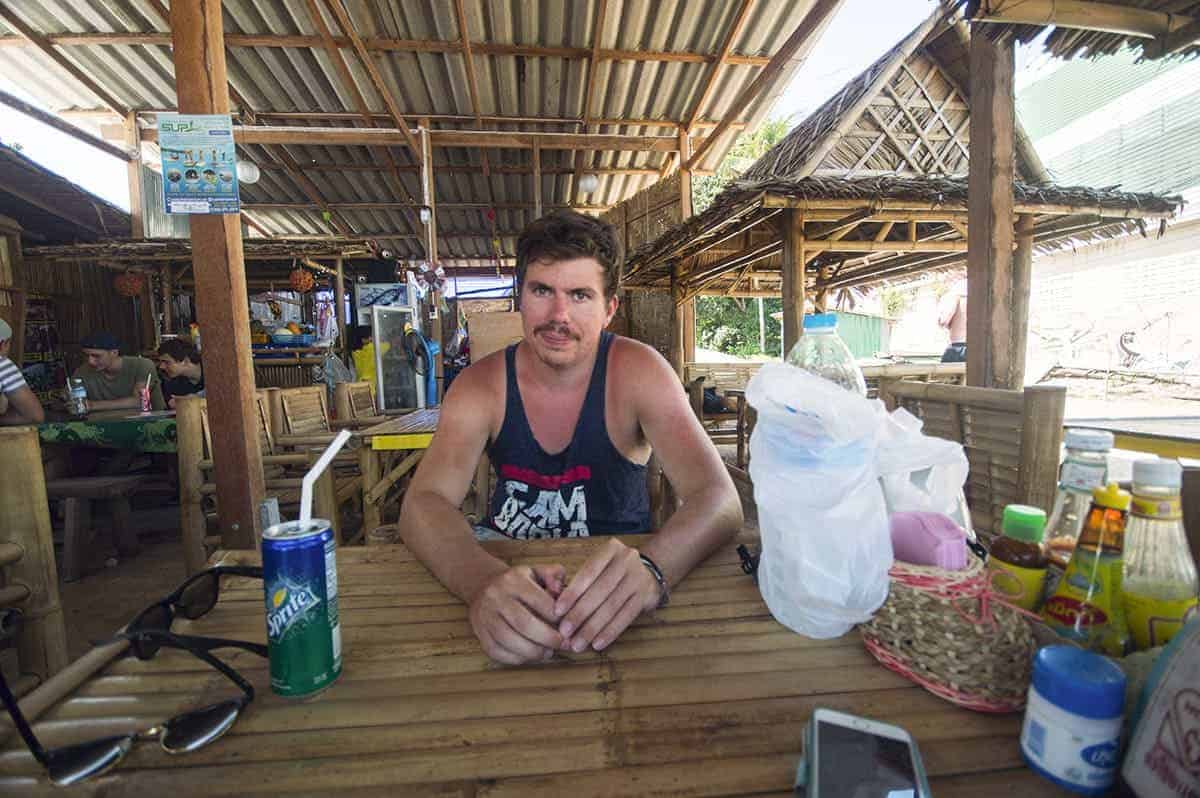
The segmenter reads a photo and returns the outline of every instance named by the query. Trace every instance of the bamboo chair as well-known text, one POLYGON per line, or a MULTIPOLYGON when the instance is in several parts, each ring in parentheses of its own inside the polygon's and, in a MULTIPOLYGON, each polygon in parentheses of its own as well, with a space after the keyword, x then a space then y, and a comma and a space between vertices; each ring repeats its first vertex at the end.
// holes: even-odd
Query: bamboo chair
MULTIPOLYGON (((176 404, 177 444, 179 460, 180 512, 186 568, 189 574, 204 568, 211 551, 222 546, 221 535, 208 535, 209 525, 216 520, 215 484, 209 480, 214 464, 212 458, 213 445, 206 400, 198 397, 180 397, 176 404)), ((255 400, 263 465, 266 497, 276 497, 285 515, 298 509, 302 475, 316 458, 316 452, 276 453, 265 397, 260 393, 255 400)), ((340 539, 340 524, 332 474, 327 470, 316 485, 314 492, 314 516, 329 518, 340 539)))
POLYGON ((985 538, 998 534, 1004 506, 1015 503, 1036 506, 1050 512, 1055 495, 1061 445, 1066 391, 1064 387, 1032 386, 1021 391, 918 382, 891 378, 879 380, 879 396, 890 410, 903 407, 923 420, 926 434, 962 443, 970 465, 965 491, 974 527, 985 538))
MULTIPOLYGON (((329 415, 325 386, 309 386, 300 388, 268 390, 268 403, 279 417, 271 422, 277 445, 299 449, 324 448, 332 441, 336 434, 329 415)), ((334 459, 333 467, 338 505, 361 497, 363 482, 358 455, 344 451, 334 459)))

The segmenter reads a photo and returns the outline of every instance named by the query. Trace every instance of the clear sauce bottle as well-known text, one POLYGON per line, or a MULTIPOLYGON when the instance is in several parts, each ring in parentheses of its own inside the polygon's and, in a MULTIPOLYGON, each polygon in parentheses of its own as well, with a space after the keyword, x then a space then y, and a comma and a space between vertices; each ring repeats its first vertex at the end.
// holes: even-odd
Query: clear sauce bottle
POLYGON ((1134 462, 1132 511, 1128 529, 1122 589, 1124 608, 1136 648, 1142 650, 1166 644, 1197 612, 1197 597, 1200 587, 1196 566, 1191 556, 1183 525, 1180 495, 1183 468, 1175 460, 1157 459, 1134 462))
POLYGON ((1112 433, 1104 430, 1068 429, 1065 434, 1066 455, 1060 469, 1057 494, 1046 527, 1045 539, 1050 559, 1059 566, 1065 568, 1071 557, 1091 504, 1093 490, 1104 485, 1107 479, 1108 457, 1113 445, 1112 433))

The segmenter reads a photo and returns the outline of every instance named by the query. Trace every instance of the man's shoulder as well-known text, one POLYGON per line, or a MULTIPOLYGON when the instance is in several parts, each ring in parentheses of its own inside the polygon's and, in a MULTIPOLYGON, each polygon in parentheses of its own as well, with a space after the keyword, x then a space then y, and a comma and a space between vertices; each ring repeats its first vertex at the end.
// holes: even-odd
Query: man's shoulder
POLYGON ((130 356, 123 356, 122 360, 124 369, 128 369, 137 374, 144 374, 155 371, 155 364, 148 359, 138 355, 132 355, 130 356))
MULTIPOLYGON (((611 353, 609 362, 610 368, 619 373, 641 369, 652 369, 659 373, 664 366, 669 367, 664 357, 652 346, 628 337, 614 335, 611 347, 611 353)), ((649 376, 644 373, 637 376, 642 377, 649 376)))

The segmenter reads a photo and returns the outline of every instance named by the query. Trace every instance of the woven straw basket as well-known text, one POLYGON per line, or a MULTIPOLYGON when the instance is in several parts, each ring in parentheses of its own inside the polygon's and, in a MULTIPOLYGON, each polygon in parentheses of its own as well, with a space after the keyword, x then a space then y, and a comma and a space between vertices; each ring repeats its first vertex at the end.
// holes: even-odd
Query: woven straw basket
POLYGON ((988 573, 979 559, 972 556, 966 569, 958 572, 898 562, 889 570, 892 578, 889 596, 870 621, 859 626, 867 648, 882 665, 909 678, 936 695, 965 708, 986 712, 1014 712, 1024 707, 1036 646, 1034 636, 1021 611, 999 601, 989 589, 988 573))

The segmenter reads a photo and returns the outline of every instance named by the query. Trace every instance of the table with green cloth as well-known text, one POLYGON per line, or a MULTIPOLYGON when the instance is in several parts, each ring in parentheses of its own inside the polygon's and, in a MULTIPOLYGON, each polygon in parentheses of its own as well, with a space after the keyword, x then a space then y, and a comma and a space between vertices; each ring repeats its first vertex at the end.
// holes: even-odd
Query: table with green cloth
POLYGON ((173 453, 177 451, 176 421, 174 415, 151 414, 145 415, 123 412, 119 414, 96 414, 84 420, 51 421, 38 426, 40 440, 44 444, 59 444, 69 446, 131 450, 148 453, 173 453))

